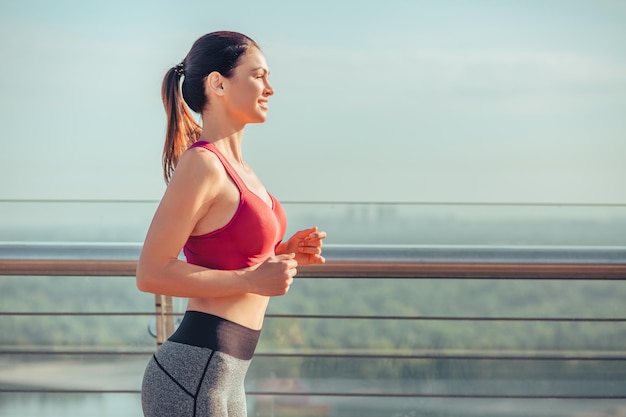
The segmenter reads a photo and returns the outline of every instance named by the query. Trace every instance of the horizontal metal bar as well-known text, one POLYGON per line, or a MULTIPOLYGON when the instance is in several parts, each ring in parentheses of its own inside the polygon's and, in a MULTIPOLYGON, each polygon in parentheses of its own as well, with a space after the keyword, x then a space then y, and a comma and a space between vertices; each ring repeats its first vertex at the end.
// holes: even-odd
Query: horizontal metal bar
MULTIPOLYGON (((298 278, 377 278, 436 279, 512 279, 535 280, 626 280, 626 265, 587 264, 557 265, 510 264, 444 263, 410 263, 361 261, 357 262, 337 261, 332 260, 323 265, 308 265, 298 267, 298 278)), ((136 262, 132 261, 42 260, 12 260, 0 259, 0 276, 22 276, 26 275, 47 276, 135 276, 136 262)))
POLYGON ((141 390, 118 390, 104 389, 100 390, 92 389, 84 389, 80 390, 74 389, 53 389, 21 388, 0 388, 0 393, 27 394, 141 394, 141 390))
POLYGON ((81 242, 77 243, 53 242, 0 242, 0 259, 11 260, 54 260, 77 261, 82 260, 97 261, 136 261, 139 257, 142 246, 140 243, 101 243, 81 242))
POLYGON ((591 264, 609 264, 626 265, 626 247, 605 246, 591 247, 565 246, 516 246, 504 245, 500 246, 486 245, 435 245, 431 246, 419 245, 328 245, 324 247, 325 258, 333 261, 350 262, 368 262, 439 264, 528 264, 532 265, 551 264, 576 265, 591 264))
MULTIPOLYGON (((357 398, 437 398, 460 399, 495 399, 550 400, 556 399, 565 400, 619 400, 626 399, 626 395, 578 395, 556 394, 482 394, 448 393, 394 393, 372 392, 363 393, 357 392, 297 392, 275 391, 247 391, 246 395, 251 396, 296 397, 334 397, 357 398)), ((8 388, 4 389, 0 389, 0 393, 65 394, 140 394, 141 390, 100 390, 86 389, 82 390, 76 389, 36 389, 14 388, 8 388)))
POLYGON ((184 313, 172 313, 162 314, 154 312, 10 312, 4 311, 6 312, 0 312, 0 316, 26 316, 24 317, 33 316, 80 316, 90 317, 99 316, 151 316, 153 317, 166 315, 171 316, 182 316, 184 313))
POLYGON ((448 201, 377 201, 373 200, 355 201, 300 201, 291 201, 281 200, 281 204, 288 205, 302 205, 306 206, 325 205, 358 206, 362 205, 377 206, 446 206, 479 207, 547 207, 554 208, 577 207, 611 207, 626 208, 626 204, 622 203, 614 203, 600 202, 596 203, 574 202, 531 202, 527 201, 509 202, 500 201, 484 202, 448 201))
POLYGON ((613 356, 605 355, 594 356, 594 355, 587 356, 551 355, 510 355, 502 354, 496 355, 464 354, 383 354, 368 354, 314 353, 261 353, 255 353, 255 357, 308 358, 321 358, 328 359, 332 358, 349 359, 387 359, 410 360, 432 359, 437 360, 472 360, 497 361, 501 360, 508 361, 518 360, 525 361, 621 361, 626 361, 626 355, 613 356))
MULTIPOLYGON (((386 245, 382 246, 364 245, 327 245, 323 250, 328 263, 321 265, 299 266, 299 277, 370 278, 463 278, 486 279, 595 279, 626 280, 626 247, 534 247, 386 245)), ((0 275, 116 276, 135 276, 136 262, 141 248, 141 244, 58 244, 0 243, 0 275)))
MULTIPOLYGON (((626 322, 626 318, 598 318, 576 317, 497 317, 475 316, 394 316, 364 315, 328 315, 306 314, 267 314, 264 318, 279 319, 310 319, 333 320, 369 320, 418 321, 498 321, 521 322, 606 322, 613 323, 626 322)), ((0 311, 0 316, 32 317, 59 316, 92 317, 125 316, 141 316, 148 317, 171 316, 184 316, 183 312, 175 313, 135 312, 22 312, 0 311)))
POLYGON ((371 315, 367 316, 363 315, 326 315, 304 314, 267 314, 265 318, 286 318, 309 319, 355 320, 392 320, 396 321, 400 320, 413 321, 488 321, 535 322, 533 321, 542 322, 626 322, 626 318, 595 318, 573 317, 496 317, 474 316, 465 316, 461 317, 457 316, 385 316, 371 315))
MULTIPOLYGON (((288 205, 320 206, 324 205, 341 206, 365 205, 382 206, 448 206, 511 207, 549 207, 553 208, 572 207, 615 207, 626 208, 626 204, 622 203, 596 202, 578 202, 574 201, 568 202, 541 202, 519 201, 515 202, 497 201, 482 202, 462 201, 379 201, 373 200, 351 201, 331 201, 281 200, 281 204, 288 205)), ((40 198, 25 199, 15 198, 0 198, 0 204, 37 204, 41 203, 52 204, 158 204, 160 200, 146 199, 62 199, 40 198)))
POLYGON ((298 277, 335 278, 377 278, 440 279, 512 279, 535 280, 626 280, 626 265, 610 265, 602 264, 592 265, 562 264, 558 265, 483 263, 414 263, 388 262, 365 262, 331 261, 324 265, 303 266, 298 268, 298 277))
POLYGON ((0 259, 0 275, 13 276, 33 275, 42 276, 135 276, 137 261, 91 260, 28 260, 0 259))
MULTIPOLYGON (((430 359, 441 360, 474 360, 495 361, 502 360, 509 361, 513 360, 530 361, 616 361, 626 361, 626 353, 602 353, 590 354, 582 352, 578 353, 545 354, 517 354, 503 353, 491 354, 469 353, 400 353, 326 352, 322 351, 296 352, 261 352, 255 352, 255 357, 281 358, 313 358, 334 359, 338 358, 347 359, 387 359, 410 360, 430 359)), ((83 356, 107 356, 111 355, 128 356, 133 355, 144 356, 153 354, 155 350, 135 350, 131 351, 109 350, 81 350, 7 349, 0 349, 0 355, 83 356)))
POLYGON ((263 391, 247 391, 246 394, 253 396, 282 396, 291 397, 295 396, 316 397, 334 397, 385 398, 436 398, 465 399, 539 399, 602 400, 611 400, 626 399, 626 395, 579 395, 557 394, 476 394, 454 393, 394 393, 372 392, 363 393, 355 392, 303 392, 263 391))
MULTIPOLYGON (((557 246, 463 245, 391 245, 328 244, 324 246, 324 257, 330 262, 401 263, 457 263, 464 264, 468 263, 541 264, 609 264, 626 265, 626 247, 616 246, 557 246)), ((78 261, 82 260, 119 261, 137 261, 141 250, 141 243, 66 243, 8 242, 0 242, 0 260, 61 260, 78 261)))
POLYGON ((30 349, 0 349, 0 355, 20 355, 65 356, 80 356, 84 355, 95 356, 103 355, 101 356, 117 355, 121 356, 138 355, 151 355, 155 353, 155 350, 135 350, 131 351, 109 350, 67 350, 36 349, 38 350, 30 349))
MULTIPOLYGON (((331 261, 387 262, 434 263, 500 263, 529 264, 617 264, 626 265, 626 247, 616 246, 503 246, 472 245, 365 245, 328 244, 324 246, 324 256, 331 261)), ((138 243, 70 243, 0 242, 0 259, 27 260, 128 260, 133 261, 138 259, 142 244, 138 243)))

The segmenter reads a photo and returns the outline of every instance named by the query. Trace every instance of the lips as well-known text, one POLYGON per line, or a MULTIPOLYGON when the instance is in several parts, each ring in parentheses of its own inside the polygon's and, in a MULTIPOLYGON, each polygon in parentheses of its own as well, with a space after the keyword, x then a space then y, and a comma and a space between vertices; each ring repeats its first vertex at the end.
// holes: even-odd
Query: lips
POLYGON ((258 102, 260 107, 264 109, 268 109, 268 101, 266 100, 259 100, 258 102))

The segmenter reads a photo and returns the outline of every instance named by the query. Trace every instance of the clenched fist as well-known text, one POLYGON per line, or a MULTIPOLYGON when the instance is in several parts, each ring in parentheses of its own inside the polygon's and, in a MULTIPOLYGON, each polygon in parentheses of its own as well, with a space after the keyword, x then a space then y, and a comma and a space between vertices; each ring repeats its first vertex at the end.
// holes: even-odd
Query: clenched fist
POLYGON ((245 275, 248 281, 250 288, 250 292, 265 296, 277 296, 286 294, 290 286, 293 282, 293 278, 297 272, 297 267, 298 263, 295 259, 295 253, 290 253, 273 256, 269 258, 254 270, 249 272, 245 275))

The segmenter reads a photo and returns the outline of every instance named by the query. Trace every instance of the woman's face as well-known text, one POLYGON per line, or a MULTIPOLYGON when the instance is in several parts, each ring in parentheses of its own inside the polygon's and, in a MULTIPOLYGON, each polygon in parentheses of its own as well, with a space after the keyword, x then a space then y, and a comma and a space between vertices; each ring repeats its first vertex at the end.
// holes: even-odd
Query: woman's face
POLYGON ((269 97, 275 93, 268 80, 269 70, 265 58, 261 51, 255 47, 251 47, 240 59, 237 67, 234 69, 233 74, 230 78, 224 80, 224 93, 225 103, 230 114, 239 121, 243 123, 258 123, 263 122, 267 119, 268 103, 269 97))

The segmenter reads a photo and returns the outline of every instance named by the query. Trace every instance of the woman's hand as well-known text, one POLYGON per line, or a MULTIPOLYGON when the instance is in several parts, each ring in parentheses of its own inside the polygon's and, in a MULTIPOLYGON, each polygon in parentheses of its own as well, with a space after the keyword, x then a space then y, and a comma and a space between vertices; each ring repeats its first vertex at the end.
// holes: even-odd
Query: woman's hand
POLYGON ((287 293, 297 272, 297 265, 316 264, 324 263, 325 259, 321 256, 322 240, 327 237, 324 231, 318 231, 317 226, 309 229, 302 230, 297 232, 285 242, 278 245, 275 256, 269 258, 255 269, 244 273, 249 285, 249 292, 266 296, 279 296, 287 293))
POLYGON ((321 255, 323 245, 322 240, 326 238, 327 234, 323 231, 318 231, 317 227, 302 230, 297 232, 285 242, 280 244, 277 248, 276 252, 277 254, 286 253, 295 253, 295 258, 299 265, 316 264, 320 264, 325 263, 325 259, 321 255))
POLYGON ((265 296, 277 296, 286 294, 293 282, 293 278, 297 272, 297 262, 293 253, 272 256, 253 270, 245 272, 245 276, 248 282, 249 288, 248 292, 265 296))

